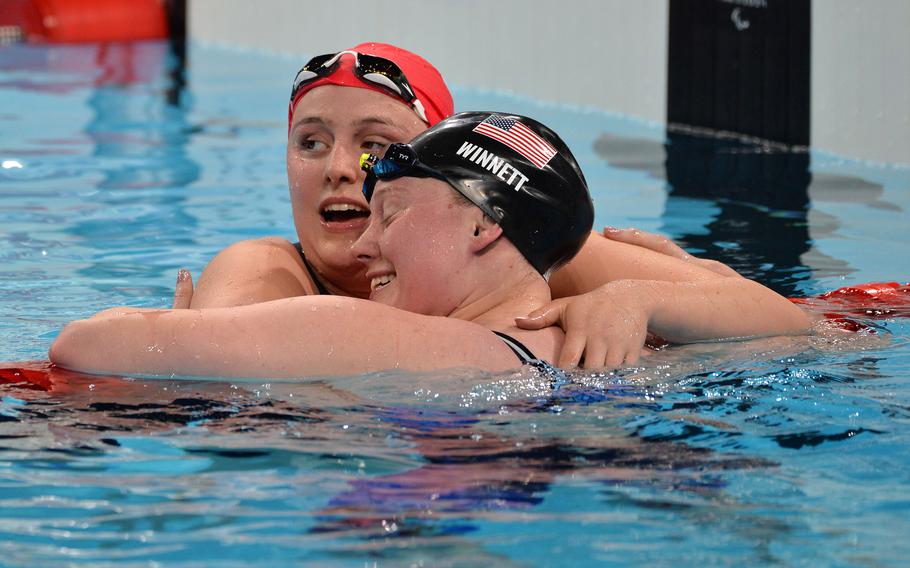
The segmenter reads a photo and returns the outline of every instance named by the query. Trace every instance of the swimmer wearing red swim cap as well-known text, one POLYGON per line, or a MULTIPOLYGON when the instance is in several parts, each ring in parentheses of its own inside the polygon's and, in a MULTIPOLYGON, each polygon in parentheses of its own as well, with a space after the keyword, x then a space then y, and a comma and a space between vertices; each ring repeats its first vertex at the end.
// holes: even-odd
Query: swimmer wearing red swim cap
POLYGON ((343 51, 314 57, 301 69, 294 81, 289 108, 289 126, 295 108, 303 96, 312 89, 324 85, 335 85, 369 89, 392 97, 410 106, 427 125, 432 126, 455 112, 451 95, 442 77, 436 68, 420 56, 398 47, 383 43, 367 42, 343 51))

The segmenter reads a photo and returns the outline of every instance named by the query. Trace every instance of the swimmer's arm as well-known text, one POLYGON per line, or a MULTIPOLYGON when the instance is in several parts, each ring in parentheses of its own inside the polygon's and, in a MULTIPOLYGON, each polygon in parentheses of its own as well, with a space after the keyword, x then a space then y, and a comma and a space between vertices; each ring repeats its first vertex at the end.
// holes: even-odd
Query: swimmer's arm
POLYGON ((232 307, 315 293, 315 289, 297 252, 291 243, 281 238, 265 238, 238 242, 221 251, 206 267, 192 292, 189 307, 197 309, 232 307))
MULTIPOLYGON (((640 290, 646 295, 652 290, 662 290, 659 299, 666 300, 659 313, 677 313, 670 306, 681 306, 680 316, 686 325, 663 324, 658 328, 649 325, 650 331, 671 342, 688 342, 731 337, 761 336, 803 332, 808 318, 803 311, 788 300, 766 287, 743 277, 730 270, 724 273, 684 259, 647 248, 605 238, 593 231, 581 252, 564 269, 556 272, 550 282, 554 298, 568 297, 591 292, 609 283, 630 288, 627 298, 634 299, 640 296, 630 290, 640 290), (696 313, 689 314, 690 321, 686 321, 687 302, 696 302, 725 309, 731 318, 740 318, 722 327, 709 326, 703 327, 694 321, 696 313)), ((715 323, 720 324, 725 318, 714 318, 715 323)), ((656 235, 644 234, 647 239, 656 235)))
POLYGON ((633 228, 622 229, 605 226, 602 235, 611 241, 620 242, 651 250, 664 255, 673 257, 706 269, 720 276, 729 277, 741 277, 739 273, 728 265, 718 261, 694 256, 670 239, 662 235, 633 228))
POLYGON ((586 294, 558 300, 516 321, 520 328, 539 329, 547 325, 558 324, 566 330, 566 338, 557 361, 563 367, 577 365, 583 358, 585 368, 613 367, 636 362, 642 350, 647 332, 673 343, 688 343, 720 339, 735 339, 805 333, 811 324, 809 316, 795 305, 762 285, 744 278, 716 278, 697 282, 669 282, 653 280, 622 280, 608 283, 586 294))
POLYGON ((575 258, 551 276, 550 283, 552 297, 557 298, 573 296, 591 291, 608 282, 627 279, 646 280, 659 280, 673 282, 691 282, 717 279, 723 277, 716 272, 694 262, 642 246, 605 238, 603 235, 592 231, 584 246, 575 258))
POLYGON ((658 336, 673 343, 690 343, 721 339, 733 339, 802 334, 808 331, 812 322, 807 313, 788 300, 755 281, 743 278, 724 278, 701 282, 621 281, 613 284, 627 288, 624 293, 642 297, 648 314, 648 329, 658 336))
POLYGON ((236 377, 297 377, 356 374, 391 369, 424 371, 462 366, 494 371, 517 367, 515 356, 485 328, 460 320, 419 315, 364 300, 324 296, 308 296, 238 307, 202 310, 164 310, 105 314, 66 326, 50 349, 49 359, 64 368, 93 373, 236 377))

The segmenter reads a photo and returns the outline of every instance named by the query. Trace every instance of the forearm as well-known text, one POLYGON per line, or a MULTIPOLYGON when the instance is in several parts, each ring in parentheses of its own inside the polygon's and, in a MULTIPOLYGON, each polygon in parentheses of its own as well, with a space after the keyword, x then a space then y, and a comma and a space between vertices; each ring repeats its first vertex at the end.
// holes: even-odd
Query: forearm
MULTIPOLYGON (((289 299, 232 308, 131 311, 108 310, 88 320, 74 322, 66 326, 48 352, 51 361, 63 367, 84 372, 121 374, 240 377, 289 377, 331 373, 335 367, 346 372, 364 371, 359 343, 350 337, 353 332, 345 322, 345 316, 352 311, 350 299, 330 297, 310 297, 289 299)), ((369 336, 368 330, 360 332, 362 336, 369 336)))
POLYGON ((670 282, 633 280, 616 282, 611 285, 627 287, 627 293, 636 295, 641 298, 649 314, 648 327, 650 332, 674 343, 687 343, 718 339, 757 337, 805 333, 811 325, 810 317, 790 301, 756 282, 742 278, 723 278, 698 282, 670 282))
POLYGON ((426 370, 467 366, 498 371, 514 365, 514 356, 504 347, 491 357, 489 345, 502 346, 483 326, 451 318, 423 316, 365 300, 332 296, 306 296, 231 308, 134 311, 115 309, 86 320, 74 322, 63 329, 49 351, 50 360, 62 367, 83 372, 152 375, 189 375, 231 377, 294 377, 356 374, 387 369, 426 370))
POLYGON ((160 375, 175 373, 188 375, 197 374, 193 359, 209 362, 212 358, 209 351, 222 348, 219 337, 212 336, 212 342, 202 342, 197 338, 211 334, 212 318, 205 318, 200 310, 151 310, 135 311, 116 308, 99 313, 90 319, 72 322, 63 329, 49 350, 49 359, 60 367, 91 373, 137 374, 160 375))
POLYGON ((561 298, 587 293, 607 283, 622 280, 650 280, 672 282, 695 282, 725 278, 717 273, 688 262, 644 248, 624 243, 607 240, 600 234, 592 233, 582 249, 574 259, 555 273, 549 281, 553 298, 561 298))

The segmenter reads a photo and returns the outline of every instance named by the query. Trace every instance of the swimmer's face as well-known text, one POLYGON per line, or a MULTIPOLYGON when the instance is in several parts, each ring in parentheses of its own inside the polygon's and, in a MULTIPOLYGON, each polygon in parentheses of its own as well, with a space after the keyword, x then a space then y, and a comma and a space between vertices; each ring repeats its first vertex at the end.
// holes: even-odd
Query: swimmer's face
POLYGON ((389 144, 408 141, 427 127, 408 106, 388 96, 367 89, 329 85, 313 88, 299 101, 293 114, 287 149, 287 167, 291 201, 297 235, 308 258, 320 273, 332 283, 351 291, 366 295, 369 290, 363 278, 363 266, 351 252, 350 247, 367 226, 369 207, 361 192, 364 174, 359 167, 359 158, 363 151, 382 155, 389 144))
POLYGON ((462 205, 454 199, 453 189, 447 183, 434 179, 405 177, 377 184, 371 204, 372 212, 368 227, 353 248, 359 260, 365 264, 371 285, 371 300, 421 314, 449 316, 471 290, 460 282, 461 269, 474 258, 470 245, 473 224, 483 215, 476 207, 462 205))

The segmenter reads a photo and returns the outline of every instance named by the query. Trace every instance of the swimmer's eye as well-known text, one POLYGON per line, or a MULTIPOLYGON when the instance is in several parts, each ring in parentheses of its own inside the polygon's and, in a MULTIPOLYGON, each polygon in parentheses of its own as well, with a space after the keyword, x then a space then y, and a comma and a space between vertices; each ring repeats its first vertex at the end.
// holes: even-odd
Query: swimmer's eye
POLYGON ((397 217, 398 216, 394 214, 383 218, 381 221, 381 225, 383 228, 387 228, 394 222, 397 217))
POLYGON ((376 154, 381 155, 384 151, 388 145, 388 143, 374 140, 375 141, 364 141, 361 147, 365 151, 372 154, 376 154))
POLYGON ((399 214, 401 210, 397 209, 394 209, 390 211, 384 211, 382 216, 380 222, 383 227, 387 227, 398 218, 399 214))
POLYGON ((298 145, 302 149, 308 151, 320 151, 325 150, 328 146, 326 143, 320 140, 312 138, 305 138, 300 141, 298 145))

